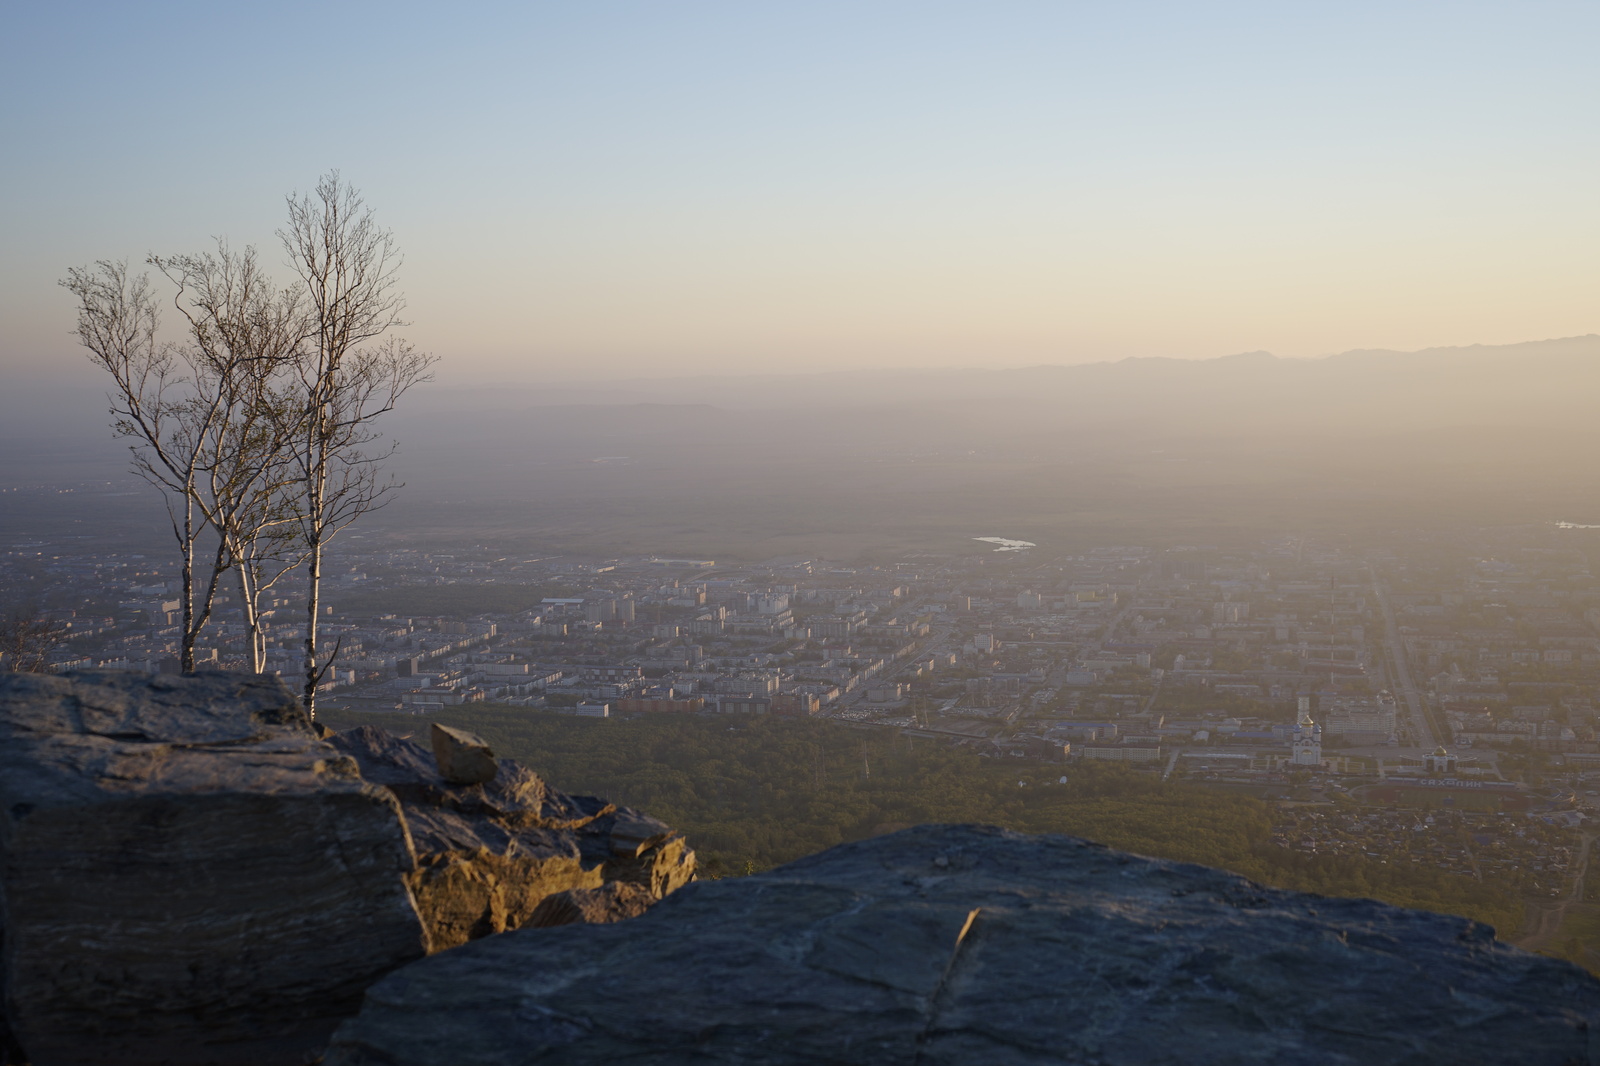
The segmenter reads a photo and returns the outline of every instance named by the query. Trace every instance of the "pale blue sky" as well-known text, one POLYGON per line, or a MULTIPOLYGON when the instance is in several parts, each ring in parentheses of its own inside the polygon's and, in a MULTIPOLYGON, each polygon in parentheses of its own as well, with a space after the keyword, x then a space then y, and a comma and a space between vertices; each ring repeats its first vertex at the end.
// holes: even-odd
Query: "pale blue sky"
POLYGON ((199 248, 213 233, 260 244, 273 262, 283 196, 335 166, 360 188, 406 249, 413 337, 442 355, 445 380, 870 366, 1006 366, 1154 354, 1208 356, 1255 348, 1306 356, 1350 348, 1505 342, 1600 331, 1599 5, 1588 3, 792 3, 336 4, 0 3, 0 370, 22 379, 75 366, 68 299, 53 284, 71 264, 199 248))

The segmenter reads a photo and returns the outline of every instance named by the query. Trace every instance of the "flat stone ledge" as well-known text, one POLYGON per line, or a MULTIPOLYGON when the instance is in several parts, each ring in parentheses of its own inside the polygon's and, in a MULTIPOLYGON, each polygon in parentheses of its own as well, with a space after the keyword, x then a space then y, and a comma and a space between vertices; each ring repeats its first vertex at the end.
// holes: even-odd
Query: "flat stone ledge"
POLYGON ((463 1066, 630 1063, 851 1064, 1098 1064, 1102 1066, 1390 1066, 1589 1063, 1600 1049, 1600 981, 1570 964, 1504 946, 1488 927, 1458 917, 1271 889, 1211 868, 1146 859, 1066 836, 1028 836, 982 826, 925 826, 837 848, 755 877, 691 884, 637 918, 610 925, 573 925, 503 934, 405 967, 371 988, 360 1014, 337 1030, 326 1066, 463 1066))

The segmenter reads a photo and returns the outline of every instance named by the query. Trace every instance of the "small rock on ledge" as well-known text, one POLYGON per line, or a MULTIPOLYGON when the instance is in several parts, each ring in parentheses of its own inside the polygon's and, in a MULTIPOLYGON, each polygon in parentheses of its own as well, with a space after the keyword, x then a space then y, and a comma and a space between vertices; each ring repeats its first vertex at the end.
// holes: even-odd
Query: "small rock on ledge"
POLYGON ((431 727, 432 747, 440 774, 450 784, 467 786, 487 783, 494 779, 498 766, 493 752, 485 740, 473 733, 435 723, 431 727))
POLYGON ((658 901, 646 887, 626 882, 612 882, 595 889, 575 889, 553 894, 542 901, 529 918, 526 927, 545 928, 578 923, 601 924, 638 917, 658 901))

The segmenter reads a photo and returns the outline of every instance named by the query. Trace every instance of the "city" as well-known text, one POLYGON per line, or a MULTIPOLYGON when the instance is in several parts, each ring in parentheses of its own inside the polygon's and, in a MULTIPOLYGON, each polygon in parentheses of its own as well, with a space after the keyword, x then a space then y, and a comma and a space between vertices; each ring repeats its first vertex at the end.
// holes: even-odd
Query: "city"
MULTIPOLYGON (((1558 899, 1581 888, 1583 847, 1600 791, 1597 697, 1600 692, 1600 590, 1590 572, 1583 531, 1520 529, 1451 536, 1423 534, 1364 549, 1281 537, 1247 548, 1102 546, 1063 556, 1011 538, 976 538, 968 553, 909 552, 902 560, 846 565, 809 557, 738 563, 696 558, 505 555, 482 543, 445 550, 403 546, 394 534, 353 535, 328 558, 325 633, 339 651, 321 686, 322 708, 434 716, 470 704, 593 718, 710 714, 797 716, 889 730, 1031 765, 1094 761, 1266 799, 1279 811, 1273 838, 1286 849, 1428 863, 1466 877, 1511 882, 1529 899, 1558 899)), ((63 632, 50 667, 175 671, 175 569, 157 553, 83 552, 20 542, 0 557, 6 596, 39 604, 63 632)), ((270 603, 269 668, 291 679, 299 672, 298 600, 270 603)), ((203 667, 239 667, 244 633, 237 610, 223 597, 199 656, 203 667)))

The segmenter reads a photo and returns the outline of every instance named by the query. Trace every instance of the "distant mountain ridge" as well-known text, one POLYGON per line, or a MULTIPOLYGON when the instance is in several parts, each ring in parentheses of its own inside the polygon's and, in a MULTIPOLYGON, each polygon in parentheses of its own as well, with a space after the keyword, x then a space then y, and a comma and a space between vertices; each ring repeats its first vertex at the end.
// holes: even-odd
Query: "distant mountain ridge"
POLYGON ((641 380, 547 387, 439 388, 417 393, 408 417, 428 417, 470 411, 477 417, 539 409, 551 422, 567 422, 574 408, 629 408, 629 421, 703 417, 712 409, 734 418, 738 413, 806 412, 822 420, 865 409, 891 419, 933 415, 953 427, 1096 432, 1118 425, 1164 435, 1294 432, 1381 434, 1453 427, 1588 428, 1593 398, 1600 395, 1600 334, 1587 336, 1489 346, 1436 347, 1413 352, 1359 349, 1315 359, 1287 359, 1256 351, 1208 359, 1142 357, 1103 362, 990 370, 930 370, 830 372, 641 380))
MULTIPOLYGON (((1037 389, 1116 390, 1119 384, 1143 389, 1166 382, 1183 388, 1306 386, 1337 391, 1309 399, 1325 402, 1346 389, 1372 384, 1352 379, 1378 372, 1388 387, 1437 388, 1456 396, 1474 382, 1493 387, 1495 405, 1521 396, 1562 401, 1600 386, 1600 333, 1497 345, 1437 346, 1419 350, 1355 349, 1316 358, 1283 358, 1262 350, 1208 358, 1146 356, 1068 364, 1040 364, 1010 368, 924 368, 709 374, 549 384, 507 382, 479 385, 433 385, 417 390, 397 413, 433 416, 455 412, 525 411, 531 408, 635 405, 766 410, 812 406, 897 408, 997 400, 1030 403, 1063 398, 1037 389)), ((93 386, 43 385, 0 392, 0 439, 75 435, 105 421, 104 390, 93 386)))
MULTIPOLYGON (((756 441, 776 433, 818 434, 846 447, 961 441, 964 446, 1004 445, 1007 439, 1135 433, 1165 439, 1314 436, 1355 441, 1444 430, 1580 434, 1600 431, 1591 414, 1600 393, 1600 334, 1510 344, 1437 347, 1408 352, 1363 348, 1314 359, 1289 359, 1258 351, 1206 359, 1144 357, 1089 363, 999 369, 862 371, 701 376, 558 385, 430 386, 417 389, 386 422, 385 433, 407 445, 399 462, 422 458, 410 445, 425 447, 431 468, 447 467, 469 440, 486 447, 532 447, 539 438, 595 431, 668 438, 720 427, 756 441)), ((80 386, 0 391, 0 477, 86 477, 123 470, 127 452, 106 427, 104 390, 80 386)))
POLYGON ((510 382, 479 386, 434 387, 417 402, 438 408, 547 406, 688 403, 736 408, 775 409, 815 403, 837 406, 903 406, 919 402, 1011 398, 1042 384, 1104 382, 1144 383, 1163 377, 1189 384, 1199 381, 1236 381, 1240 379, 1334 381, 1345 374, 1377 371, 1402 377, 1445 372, 1593 373, 1600 364, 1600 333, 1581 336, 1497 345, 1442 346, 1412 351, 1357 349, 1312 359, 1281 358, 1263 350, 1202 359, 1156 356, 1067 364, 1040 364, 1011 368, 928 368, 700 375, 538 385, 510 382))
MULTIPOLYGON (((418 388, 383 424, 384 437, 401 445, 388 467, 406 488, 378 522, 453 531, 481 527, 533 531, 591 546, 602 535, 644 550, 699 553, 821 550, 805 531, 832 530, 849 552, 866 536, 909 537, 956 525, 966 538, 998 531, 1037 542, 1074 527, 1109 529, 1130 515, 1213 528, 1249 521, 1394 521, 1471 514, 1486 520, 1600 520, 1600 422, 1592 416, 1600 390, 1600 335, 1511 344, 1436 348, 1413 352, 1358 350, 1318 359, 1283 359, 1261 351, 1201 360, 1158 358, 999 370, 878 371, 706 376, 577 385, 418 388)), ((110 481, 130 498, 36 495, 0 519, 0 527, 35 540, 43 527, 73 533, 100 528, 104 514, 139 513, 156 534, 163 519, 155 497, 127 478, 127 450, 110 436, 101 389, 0 392, 0 487, 110 481)))
POLYGON ((1503 358, 1513 356, 1543 356, 1600 357, 1600 334, 1593 333, 1573 337, 1556 338, 1499 345, 1440 346, 1408 352, 1384 349, 1354 349, 1313 361, 1369 357, 1402 356, 1425 357, 1461 357, 1469 355, 1483 355, 1492 358, 1503 358))

